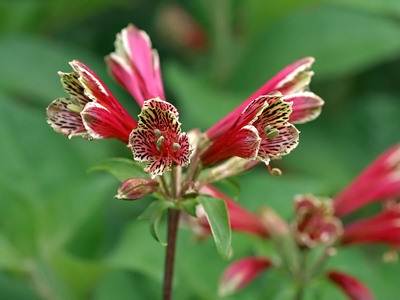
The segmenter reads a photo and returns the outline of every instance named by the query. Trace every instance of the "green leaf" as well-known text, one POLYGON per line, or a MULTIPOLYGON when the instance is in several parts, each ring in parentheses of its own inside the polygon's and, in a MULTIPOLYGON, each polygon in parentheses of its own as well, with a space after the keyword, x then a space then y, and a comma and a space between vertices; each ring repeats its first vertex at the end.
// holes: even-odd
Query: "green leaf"
POLYGON ((105 171, 111 174, 121 182, 130 178, 139 177, 148 177, 148 174, 144 172, 142 165, 130 159, 124 158, 111 158, 97 165, 90 168, 88 172, 95 171, 105 171))
POLYGON ((336 8, 326 5, 322 5, 310 10, 303 10, 290 15, 269 27, 249 44, 247 53, 243 56, 236 71, 236 75, 232 83, 237 87, 245 88, 250 91, 260 85, 267 79, 286 65, 304 56, 314 56, 317 60, 315 65, 316 77, 332 77, 344 74, 358 72, 374 65, 397 57, 400 50, 400 26, 392 20, 357 11, 336 8))
POLYGON ((193 198, 191 199, 183 200, 180 204, 185 211, 186 212, 191 215, 191 216, 196 217, 196 208, 198 204, 198 200, 197 198, 193 198))
POLYGON ((225 202, 222 200, 210 197, 203 196, 199 196, 198 199, 199 203, 201 203, 206 213, 208 222, 209 222, 214 240, 217 250, 224 258, 228 258, 232 255, 231 240, 231 230, 228 212, 225 202))
POLYGON ((162 219, 164 215, 168 209, 174 206, 172 202, 163 200, 156 200, 150 204, 139 218, 141 220, 148 220, 150 223, 150 231, 153 238, 162 245, 166 247, 167 243, 161 240, 159 229, 162 219))

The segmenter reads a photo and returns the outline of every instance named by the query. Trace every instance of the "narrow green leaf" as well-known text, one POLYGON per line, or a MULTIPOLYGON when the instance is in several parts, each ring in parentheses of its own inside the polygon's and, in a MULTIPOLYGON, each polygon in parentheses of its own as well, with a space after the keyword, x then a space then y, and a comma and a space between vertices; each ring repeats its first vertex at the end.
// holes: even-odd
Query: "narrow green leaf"
POLYGON ((148 220, 150 224, 150 232, 153 238, 162 245, 165 246, 168 244, 166 242, 162 241, 159 230, 162 219, 164 215, 169 208, 173 207, 173 203, 168 201, 162 200, 156 200, 149 205, 143 213, 139 216, 139 220, 148 220))
POLYGON ((135 177, 148 177, 148 174, 144 172, 142 165, 130 159, 124 158, 111 158, 97 165, 92 167, 88 170, 89 172, 96 171, 104 171, 108 172, 118 179, 121 182, 127 179, 135 177))
POLYGON ((212 233, 216 246, 218 252, 225 258, 229 258, 232 254, 231 241, 231 230, 228 212, 225 202, 219 199, 203 196, 199 196, 198 199, 199 203, 201 203, 207 215, 207 219, 210 225, 212 233))

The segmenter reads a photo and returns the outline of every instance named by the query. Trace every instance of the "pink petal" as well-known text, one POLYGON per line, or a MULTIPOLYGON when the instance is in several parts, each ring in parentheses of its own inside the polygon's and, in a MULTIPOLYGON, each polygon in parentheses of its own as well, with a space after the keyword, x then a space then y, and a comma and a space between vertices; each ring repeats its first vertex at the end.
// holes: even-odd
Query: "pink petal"
POLYGON ((251 282, 259 275, 266 270, 272 266, 271 262, 268 258, 262 257, 248 257, 237 261, 231 264, 224 272, 221 278, 219 288, 219 292, 220 296, 226 296, 232 294, 240 289, 244 288, 246 286, 251 282))
POLYGON ((386 200, 392 198, 400 197, 400 145, 395 145, 382 154, 372 163, 362 171, 360 175, 337 196, 334 198, 334 207, 337 215, 342 216, 350 213, 372 202, 380 200, 386 200))
POLYGON ((292 113, 290 116, 290 123, 305 123, 311 121, 315 119, 320 115, 324 101, 318 96, 311 92, 302 92, 293 94, 284 97, 284 101, 292 103, 292 113))
POLYGON ((341 272, 335 271, 330 271, 327 275, 329 280, 337 286, 352 300, 373 300, 374 298, 373 296, 366 286, 362 284, 359 280, 354 277, 341 272))
POLYGON ((150 38, 144 31, 140 30, 133 25, 129 25, 117 35, 115 46, 116 50, 107 57, 106 61, 112 74, 121 85, 133 96, 140 106, 143 105, 144 101, 149 99, 158 97, 162 99, 165 99, 160 67, 159 57, 156 51, 152 49, 150 38))

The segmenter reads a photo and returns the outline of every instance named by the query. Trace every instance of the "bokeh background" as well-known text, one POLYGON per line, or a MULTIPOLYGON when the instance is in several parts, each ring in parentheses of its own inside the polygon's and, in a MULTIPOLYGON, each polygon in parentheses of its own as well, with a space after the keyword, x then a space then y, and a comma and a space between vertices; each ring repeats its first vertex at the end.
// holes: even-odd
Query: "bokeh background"
MULTIPOLYGON (((67 61, 77 58, 91 66, 104 80, 133 115, 139 112, 134 102, 107 74, 103 57, 113 50, 114 35, 130 22, 148 31, 160 53, 163 73, 169 100, 178 106, 186 129, 196 127, 205 129, 236 105, 282 67, 303 56, 315 56, 317 60, 311 89, 327 101, 323 113, 316 121, 298 127, 302 130, 300 146, 290 156, 275 164, 285 172, 280 178, 271 177, 264 168, 260 168, 237 179, 241 184, 240 190, 228 187, 228 193, 252 211, 267 204, 288 218, 292 215, 292 197, 298 193, 310 192, 331 197, 342 188, 375 156, 400 139, 400 0, 286 0, 276 1, 250 0, 244 1, 216 0, 167 1, 129 0, 26 0, 14 1, 0 0, 0 299, 13 300, 38 299, 54 300, 85 299, 106 300, 159 299, 164 249, 149 237, 147 224, 134 220, 150 200, 128 203, 112 199, 119 182, 107 174, 87 172, 89 168, 109 157, 130 157, 128 150, 116 141, 83 141, 78 138, 70 140, 54 133, 46 123, 45 108, 50 101, 63 94, 56 71, 69 71, 67 61)), ((228 262, 218 256, 211 240, 197 242, 189 230, 182 230, 179 239, 176 286, 176 299, 217 299, 217 279, 228 262)), ((360 278, 374 291, 377 299, 396 300, 400 292, 398 283, 399 263, 383 264, 382 257, 383 247, 354 247, 340 251, 330 264, 360 278)), ((290 299, 291 285, 280 273, 271 270, 231 299, 290 299)), ((242 234, 234 234, 234 257, 271 252, 269 244, 242 234)), ((309 291, 306 299, 345 299, 337 290, 324 281, 317 281, 309 291)))

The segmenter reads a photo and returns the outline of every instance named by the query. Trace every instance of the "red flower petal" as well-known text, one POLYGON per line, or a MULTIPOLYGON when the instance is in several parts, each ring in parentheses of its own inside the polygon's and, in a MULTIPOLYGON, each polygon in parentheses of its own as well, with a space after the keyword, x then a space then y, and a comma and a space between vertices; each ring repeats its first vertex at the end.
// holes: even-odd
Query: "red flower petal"
POLYGON ((342 239, 342 244, 373 243, 378 243, 387 244, 394 247, 400 247, 400 206, 397 204, 386 209, 382 212, 372 217, 366 218, 356 221, 345 227, 344 233, 342 239))
POLYGON ((88 133, 91 137, 96 139, 107 138, 115 138, 119 139, 125 143, 127 143, 129 138, 130 130, 125 125, 113 112, 109 110, 105 107, 98 103, 94 102, 89 102, 85 107, 81 113, 82 120, 85 127, 88 133))
POLYGON ((362 284, 359 280, 354 277, 344 273, 336 271, 330 271, 327 275, 330 281, 336 285, 352 300, 373 300, 374 298, 368 288, 362 284))
POLYGON ((220 296, 226 296, 232 294, 238 290, 243 288, 251 282, 259 275, 266 270, 272 266, 271 262, 268 258, 262 257, 247 257, 234 262, 225 270, 221 278, 219 288, 219 292, 220 296))

